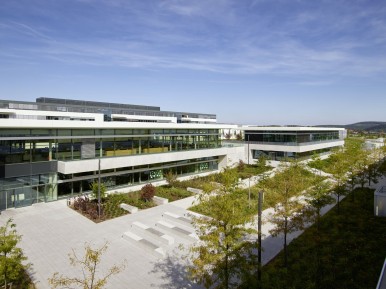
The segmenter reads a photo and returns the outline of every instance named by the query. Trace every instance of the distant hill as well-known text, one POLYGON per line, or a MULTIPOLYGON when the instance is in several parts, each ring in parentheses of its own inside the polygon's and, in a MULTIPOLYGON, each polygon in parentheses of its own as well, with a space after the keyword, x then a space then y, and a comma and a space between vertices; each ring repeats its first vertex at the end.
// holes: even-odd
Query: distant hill
POLYGON ((369 121, 367 122, 361 122, 348 125, 345 126, 346 128, 356 130, 375 131, 379 132, 382 131, 386 131, 386 122, 369 121))
POLYGON ((366 121, 364 122, 360 122, 352 124, 344 125, 318 125, 318 127, 342 127, 347 129, 358 130, 368 131, 377 132, 386 132, 386 122, 374 121, 366 121))

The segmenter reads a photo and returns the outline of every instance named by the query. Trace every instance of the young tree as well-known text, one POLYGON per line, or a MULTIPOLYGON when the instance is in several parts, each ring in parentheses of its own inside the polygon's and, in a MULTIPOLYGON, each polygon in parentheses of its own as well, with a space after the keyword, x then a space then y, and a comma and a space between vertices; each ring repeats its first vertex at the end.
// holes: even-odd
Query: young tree
POLYGON ((258 158, 257 163, 256 163, 259 168, 265 168, 267 165, 267 158, 264 154, 260 154, 260 156, 258 158))
POLYGON ((307 206, 305 209, 305 215, 310 223, 315 223, 316 227, 314 238, 315 238, 316 272, 315 278, 316 288, 320 288, 321 279, 322 275, 321 268, 320 238, 320 228, 321 210, 326 206, 333 203, 335 200, 331 195, 332 182, 326 180, 320 181, 319 179, 315 178, 313 185, 305 194, 307 206))
POLYGON ((3 286, 7 289, 10 282, 16 282, 21 281, 24 275, 24 271, 31 265, 23 265, 23 262, 27 260, 21 248, 17 247, 18 244, 21 239, 21 235, 18 234, 16 230, 16 225, 14 224, 12 219, 8 219, 4 226, 0 227, 0 279, 3 286))
MULTIPOLYGON (((99 186, 97 181, 95 181, 90 184, 90 188, 92 192, 91 194, 93 199, 98 199, 98 195, 99 193, 98 188, 99 186)), ((101 182, 100 185, 100 195, 101 199, 102 199, 106 197, 106 188, 105 184, 101 182)))
POLYGON ((177 175, 171 170, 167 171, 164 175, 164 177, 166 181, 167 182, 169 187, 174 187, 178 184, 177 175))
POLYGON ((287 235, 290 233, 303 228, 304 224, 302 213, 303 206, 298 197, 302 186, 301 181, 302 180, 301 167, 299 163, 290 163, 290 165, 277 173, 273 179, 268 179, 265 185, 268 192, 275 196, 276 200, 276 204, 274 208, 274 212, 270 220, 275 226, 270 232, 274 236, 278 236, 280 233, 284 235, 283 245, 284 253, 284 266, 287 267, 288 263, 287 240, 287 235))
POLYGON ((256 256, 253 256, 255 242, 251 242, 247 240, 247 236, 255 232, 255 230, 244 225, 253 220, 244 213, 243 206, 243 202, 233 190, 236 184, 232 184, 232 172, 226 170, 224 178, 227 178, 226 184, 214 193, 207 193, 201 196, 200 204, 203 208, 203 213, 209 216, 196 217, 192 220, 200 241, 191 247, 189 257, 191 264, 188 269, 192 279, 208 288, 230 288, 236 286, 237 283, 252 270, 256 269, 256 256))
POLYGON ((318 233, 319 232, 321 212, 322 208, 328 205, 333 203, 335 200, 331 195, 332 183, 327 180, 320 181, 319 179, 315 178, 312 187, 308 189, 305 194, 306 202, 308 205, 307 211, 309 214, 311 222, 316 224, 318 233))
POLYGON ((107 282, 110 277, 119 273, 124 270, 125 266, 124 263, 118 266, 116 265, 108 269, 106 274, 102 277, 99 278, 98 273, 98 269, 100 265, 102 256, 108 248, 108 244, 104 243, 100 248, 93 249, 90 244, 85 243, 85 249, 84 256, 79 258, 73 249, 69 255, 70 265, 75 267, 79 266, 83 276, 81 277, 69 277, 61 275, 57 272, 54 273, 52 277, 48 279, 49 284, 54 288, 58 288, 62 287, 69 288, 74 288, 71 286, 76 286, 75 288, 86 289, 102 289, 106 287, 107 282))
POLYGON ((334 164, 331 170, 331 172, 333 176, 335 181, 334 192, 337 198, 337 205, 338 215, 340 211, 340 201, 341 197, 345 195, 347 193, 346 186, 346 182, 348 181, 347 168, 347 164, 346 157, 342 150, 337 152, 334 156, 335 160, 334 164))
POLYGON ((218 181, 221 183, 222 187, 222 191, 227 193, 234 192, 238 185, 238 175, 237 171, 232 169, 228 167, 226 167, 221 173, 217 175, 218 181))
POLYGON ((383 160, 384 156, 382 148, 377 148, 372 150, 369 154, 369 164, 365 172, 365 173, 368 183, 369 188, 371 186, 371 182, 376 183, 378 182, 378 178, 382 176, 382 174, 380 170, 379 169, 383 160))

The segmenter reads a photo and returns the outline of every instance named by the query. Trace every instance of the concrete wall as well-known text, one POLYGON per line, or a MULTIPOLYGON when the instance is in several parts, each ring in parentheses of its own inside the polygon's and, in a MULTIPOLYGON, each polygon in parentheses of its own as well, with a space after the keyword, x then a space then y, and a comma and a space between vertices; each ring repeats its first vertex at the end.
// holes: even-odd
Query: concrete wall
MULTIPOLYGON (((256 150, 273 151, 294 152, 300 153, 305 152, 311 151, 328 148, 339 146, 343 146, 344 145, 344 141, 342 140, 338 140, 340 141, 325 142, 321 143, 316 143, 305 145, 284 145, 262 144, 258 144, 250 143, 249 146, 249 150, 256 150)), ((248 144, 245 145, 248 146, 248 144)))

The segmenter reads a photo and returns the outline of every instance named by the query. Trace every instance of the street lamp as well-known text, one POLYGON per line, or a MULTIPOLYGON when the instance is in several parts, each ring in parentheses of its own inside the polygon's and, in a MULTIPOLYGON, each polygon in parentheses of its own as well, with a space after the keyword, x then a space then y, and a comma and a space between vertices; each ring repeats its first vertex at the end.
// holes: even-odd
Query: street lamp
POLYGON ((100 220, 101 214, 101 186, 100 188, 101 184, 101 160, 99 156, 98 163, 98 216, 100 220))

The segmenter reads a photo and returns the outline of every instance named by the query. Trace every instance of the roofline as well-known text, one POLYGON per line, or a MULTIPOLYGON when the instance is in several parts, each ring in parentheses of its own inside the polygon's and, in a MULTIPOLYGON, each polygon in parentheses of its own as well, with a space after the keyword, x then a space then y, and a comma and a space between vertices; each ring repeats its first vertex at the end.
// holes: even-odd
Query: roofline
POLYGON ((264 126, 260 127, 256 126, 243 126, 241 129, 245 131, 249 130, 252 131, 342 131, 347 130, 344 128, 324 127, 302 127, 276 126, 264 126))
POLYGON ((192 129, 228 129, 233 128, 233 125, 210 123, 205 124, 199 123, 166 123, 144 122, 114 122, 116 121, 108 122, 89 121, 47 120, 41 120, 21 119, 17 121, 13 119, 2 119, 0 122, 0 129, 12 128, 39 129, 39 128, 54 129, 142 129, 192 129))

